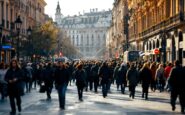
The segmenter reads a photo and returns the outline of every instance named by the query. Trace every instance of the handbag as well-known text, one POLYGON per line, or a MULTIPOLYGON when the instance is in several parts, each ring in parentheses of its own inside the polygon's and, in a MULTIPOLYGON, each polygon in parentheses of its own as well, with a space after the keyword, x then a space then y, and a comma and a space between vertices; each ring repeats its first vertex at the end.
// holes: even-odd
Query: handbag
POLYGON ((41 93, 45 93, 46 89, 46 87, 44 83, 42 83, 40 87, 39 93, 40 92, 41 93))

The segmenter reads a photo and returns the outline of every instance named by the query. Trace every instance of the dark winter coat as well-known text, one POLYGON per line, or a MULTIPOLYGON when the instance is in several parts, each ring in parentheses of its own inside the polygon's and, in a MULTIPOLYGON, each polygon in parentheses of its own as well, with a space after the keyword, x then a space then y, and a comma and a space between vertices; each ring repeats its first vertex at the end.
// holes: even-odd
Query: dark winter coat
POLYGON ((126 84, 126 79, 127 67, 123 65, 119 68, 118 73, 118 78, 116 79, 116 83, 121 85, 122 84, 126 84))
POLYGON ((109 83, 109 81, 111 78, 110 74, 110 70, 109 70, 108 66, 104 65, 106 66, 101 66, 99 69, 98 75, 100 76, 101 80, 101 84, 105 84, 109 83))
POLYGON ((132 69, 128 69, 127 73, 126 77, 127 75, 128 85, 131 86, 136 86, 139 80, 139 75, 137 70, 135 69, 137 68, 130 68, 132 69))
POLYGON ((70 76, 69 71, 65 68, 57 68, 55 72, 55 85, 58 86, 66 84, 68 84, 70 76))
POLYGON ((85 70, 81 69, 83 70, 77 70, 75 73, 76 85, 79 87, 85 87, 86 85, 86 76, 87 78, 85 70))
POLYGON ((52 86, 53 86, 54 76, 54 69, 51 67, 47 67, 43 70, 44 74, 43 72, 43 78, 45 85, 49 87, 52 86))
POLYGON ((171 72, 169 76, 168 83, 170 86, 171 90, 181 91, 185 91, 185 78, 184 73, 185 75, 185 69, 179 66, 175 66, 177 67, 172 68, 171 72))
POLYGON ((91 67, 91 72, 93 79, 94 80, 98 80, 99 79, 98 74, 98 69, 99 69, 98 65, 95 65, 91 67))
POLYGON ((5 76, 5 80, 8 84, 8 95, 15 96, 20 96, 24 94, 24 90, 23 79, 23 73, 21 69, 19 68, 15 69, 17 70, 9 69, 8 70, 5 76), (14 80, 12 79, 17 79, 17 81, 12 83, 9 82, 9 80, 14 80))
POLYGON ((148 87, 151 82, 152 78, 152 74, 150 70, 151 69, 145 68, 144 68, 140 70, 140 74, 139 77, 143 87, 146 86, 148 87))
POLYGON ((118 71, 120 67, 118 66, 116 66, 114 70, 113 78, 116 79, 118 78, 118 71))

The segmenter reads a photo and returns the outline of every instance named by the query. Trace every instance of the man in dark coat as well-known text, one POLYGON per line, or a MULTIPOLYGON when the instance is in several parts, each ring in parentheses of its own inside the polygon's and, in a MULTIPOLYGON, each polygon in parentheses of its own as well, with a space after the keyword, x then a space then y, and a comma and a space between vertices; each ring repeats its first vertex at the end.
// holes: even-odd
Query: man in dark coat
POLYGON ((83 101, 83 90, 86 85, 86 72, 83 68, 83 66, 84 65, 80 64, 77 66, 77 70, 75 72, 76 85, 77 87, 79 99, 81 101, 83 101))
POLYGON ((175 61, 175 66, 176 67, 172 68, 168 81, 168 82, 171 88, 171 101, 172 109, 174 112, 176 108, 175 104, 176 106, 176 100, 179 95, 179 99, 181 107, 181 112, 184 113, 185 105, 185 94, 184 96, 185 90, 185 80, 184 76, 185 72, 184 72, 185 70, 180 66, 180 62, 178 61, 179 60, 175 61))
POLYGON ((51 94, 53 86, 54 76, 54 69, 52 67, 51 63, 48 63, 48 64, 44 70, 43 73, 44 71, 43 75, 44 73, 43 77, 45 85, 47 97, 48 100, 52 99, 51 98, 51 94))
POLYGON ((23 93, 23 91, 24 87, 22 86, 23 76, 21 69, 18 67, 18 63, 17 60, 12 60, 10 66, 10 67, 7 72, 5 76, 5 81, 7 81, 8 85, 8 93, 10 101, 11 109, 12 111, 9 113, 14 115, 15 113, 16 115, 16 110, 15 99, 16 99, 18 110, 20 113, 21 111, 21 96, 23 93))
POLYGON ((118 86, 117 86, 119 90, 119 86, 122 86, 121 87, 121 91, 123 95, 125 92, 125 88, 127 84, 125 83, 127 83, 126 80, 126 75, 127 69, 126 65, 122 64, 118 71, 118 75, 117 84, 118 86))
POLYGON ((97 93, 99 81, 98 72, 99 67, 97 62, 96 64, 92 66, 91 71, 94 85, 94 89, 95 93, 97 93))
POLYGON ((151 84, 152 76, 151 69, 150 71, 148 63, 146 63, 142 66, 144 67, 140 70, 140 73, 139 77, 140 75, 140 80, 142 84, 142 98, 146 97, 145 98, 146 101, 148 98, 148 92, 150 84, 151 84))
POLYGON ((109 88, 109 82, 111 78, 110 77, 110 72, 108 66, 106 62, 105 61, 99 69, 98 75, 99 75, 102 87, 102 91, 104 99, 106 97, 107 97, 108 90, 109 88))
POLYGON ((65 108, 65 97, 66 91, 68 84, 70 75, 68 70, 64 63, 63 62, 59 62, 59 67, 56 69, 55 74, 55 84, 58 91, 59 101, 59 105, 61 110, 64 110, 65 108))
POLYGON ((127 77, 128 83, 130 94, 129 96, 133 98, 134 100, 135 94, 135 89, 139 80, 139 78, 138 71, 137 71, 135 66, 134 63, 132 63, 129 69, 128 69, 126 77, 127 77))

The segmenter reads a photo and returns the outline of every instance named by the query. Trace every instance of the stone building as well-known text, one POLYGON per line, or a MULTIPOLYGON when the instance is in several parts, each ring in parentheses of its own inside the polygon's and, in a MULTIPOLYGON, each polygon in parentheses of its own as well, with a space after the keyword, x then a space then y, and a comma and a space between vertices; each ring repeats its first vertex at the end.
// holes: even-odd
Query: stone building
POLYGON ((56 21, 58 26, 66 32, 68 37, 70 38, 73 45, 77 47, 81 55, 83 55, 83 57, 87 59, 96 58, 104 58, 103 56, 105 55, 106 47, 106 35, 108 28, 109 26, 110 28, 111 21, 112 19, 111 10, 105 11, 98 11, 98 9, 91 9, 90 12, 84 12, 83 14, 79 13, 79 15, 63 17, 63 16, 60 9, 60 5, 58 4, 57 6, 55 18, 56 21))
POLYGON ((4 61, 2 62, 8 63, 13 56, 15 55, 16 50, 15 41, 16 43, 17 33, 15 26, 15 21, 19 15, 22 21, 22 24, 20 32, 20 37, 21 39, 20 46, 22 42, 26 41, 28 37, 27 34, 27 30, 29 27, 33 28, 33 27, 41 24, 45 22, 45 20, 44 7, 46 6, 46 2, 43 0, 0 0, 0 30, 2 30, 0 33, 1 42, 0 58, 0 62, 4 61))
POLYGON ((109 26, 109 31, 107 33, 107 43, 106 43, 110 58, 117 58, 126 50, 127 50, 128 31, 128 23, 127 19, 128 15, 128 7, 127 0, 115 0, 113 5, 112 14, 112 22, 110 28, 109 26))
POLYGON ((137 50, 144 51, 146 59, 166 63, 167 61, 172 62, 177 59, 184 65, 185 65, 185 42, 184 37, 185 33, 184 24, 185 1, 183 0, 128 0, 129 12, 130 19, 129 22, 129 42, 132 46, 136 46, 132 49, 137 50))

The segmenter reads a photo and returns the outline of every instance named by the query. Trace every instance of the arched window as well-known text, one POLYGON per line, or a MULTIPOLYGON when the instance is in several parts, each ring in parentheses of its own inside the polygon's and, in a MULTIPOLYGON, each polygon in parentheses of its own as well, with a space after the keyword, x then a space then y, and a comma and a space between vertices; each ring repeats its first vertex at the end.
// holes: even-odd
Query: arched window
POLYGON ((89 35, 87 35, 87 45, 89 45, 89 35))
POLYGON ((160 45, 159 40, 160 39, 157 39, 156 49, 157 48, 159 48, 159 43, 160 45))
POLYGON ((79 41, 78 34, 76 39, 77 41, 77 47, 79 45, 79 41))
POLYGON ((92 34, 92 47, 94 44, 94 36, 92 34))
POLYGON ((83 35, 81 35, 81 46, 83 43, 83 35))
POLYGON ((149 50, 149 47, 147 46, 149 46, 147 41, 146 46, 146 50, 149 50))
POLYGON ((155 49, 156 48, 155 41, 154 39, 153 41, 153 49, 155 49))
POLYGON ((152 48, 152 44, 150 40, 149 45, 149 50, 153 49, 152 48))

